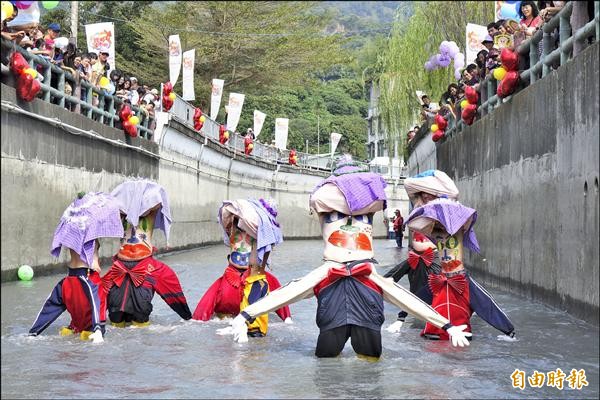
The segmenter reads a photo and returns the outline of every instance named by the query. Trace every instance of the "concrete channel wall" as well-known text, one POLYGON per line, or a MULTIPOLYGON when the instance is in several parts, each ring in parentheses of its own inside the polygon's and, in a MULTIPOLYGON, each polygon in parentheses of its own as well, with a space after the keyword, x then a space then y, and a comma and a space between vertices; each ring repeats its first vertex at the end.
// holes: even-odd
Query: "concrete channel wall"
MULTIPOLYGON (((49 249, 54 230, 63 211, 80 191, 110 191, 121 182, 136 177, 151 178, 164 186, 169 196, 173 221, 169 243, 160 231, 155 232, 154 244, 162 251, 183 249, 222 242, 222 233, 216 219, 217 210, 224 199, 255 197, 273 198, 278 202, 280 222, 286 239, 320 238, 320 226, 317 216, 309 214, 308 201, 311 191, 318 182, 329 175, 325 172, 312 171, 245 158, 210 140, 205 141, 181 121, 173 117, 161 127, 160 144, 137 138, 129 140, 130 145, 140 146, 159 157, 82 135, 70 133, 52 121, 42 121, 32 116, 3 109, 1 142, 2 158, 1 222, 2 248, 2 281, 15 279, 18 265, 31 264, 38 274, 61 270, 67 260, 66 252, 57 260, 50 256, 49 249)), ((18 101, 12 88, 2 84, 2 100, 37 115, 53 118, 109 139, 125 141, 127 137, 122 132, 38 99, 29 104, 18 101)), ((390 183, 387 189, 389 207, 407 210, 407 197, 400 181, 390 183)), ((105 261, 118 250, 118 240, 103 240, 100 252, 105 261)), ((386 233, 382 215, 377 215, 374 235, 384 237, 386 233)))
POLYGON ((563 309, 597 324, 599 316, 599 186, 599 73, 598 46, 597 42, 571 62, 518 93, 491 113, 437 146, 437 152, 428 152, 433 142, 427 137, 415 148, 408 163, 411 175, 433 166, 448 173, 455 181, 460 191, 460 202, 478 210, 476 232, 482 251, 481 256, 470 255, 467 260, 474 270, 475 275, 491 285, 501 286, 509 290, 563 309))

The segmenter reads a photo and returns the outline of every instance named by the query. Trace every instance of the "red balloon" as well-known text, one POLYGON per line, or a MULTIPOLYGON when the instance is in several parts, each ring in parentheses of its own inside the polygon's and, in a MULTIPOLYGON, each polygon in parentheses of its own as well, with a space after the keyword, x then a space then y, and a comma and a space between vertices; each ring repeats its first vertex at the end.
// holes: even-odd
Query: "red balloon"
POLYGON ((465 96, 467 100, 470 104, 477 104, 477 102, 479 97, 477 91, 471 86, 466 86, 465 89, 465 96))
POLYGON ((516 89, 517 85, 519 81, 519 71, 508 71, 505 76, 503 80, 499 84, 497 90, 497 95, 502 98, 506 97, 512 94, 516 89))
POLYGON ((167 81, 163 86, 163 96, 167 96, 172 92, 173 88, 173 87, 170 81, 167 81))
POLYGON ((468 104, 463 110, 461 114, 462 119, 465 124, 470 125, 473 123, 476 116, 477 111, 477 107, 476 104, 468 104))
POLYGON ((202 110, 199 108, 195 108, 193 119, 195 121, 197 121, 202 115, 202 110))
POLYGON ((19 98, 27 102, 32 101, 37 95, 41 89, 39 81, 27 74, 23 74, 17 78, 17 94, 19 98))
POLYGON ((432 139, 435 143, 436 142, 438 141, 445 136, 444 132, 440 130, 438 130, 432 134, 432 139))
POLYGON ((447 126, 447 122, 445 118, 438 114, 437 113, 434 119, 435 123, 438 126, 439 130, 443 131, 445 130, 447 126))
POLYGON ((137 135, 137 130, 136 126, 127 120, 123 120, 125 121, 122 121, 122 125, 125 132, 126 133, 132 137, 136 137, 137 135))
POLYGON ((200 131, 202 129, 203 125, 204 124, 197 119, 195 119, 194 122, 194 128, 196 131, 200 131))
POLYGON ((132 111, 129 105, 127 104, 123 104, 119 112, 119 117, 121 121, 127 121, 132 115, 132 111))
POLYGON ((173 100, 172 100, 167 96, 163 96, 162 100, 162 104, 164 111, 168 111, 172 108, 173 104, 173 100))
POLYGON ((519 67, 519 57, 518 53, 514 51, 507 48, 503 48, 501 52, 500 57, 502 64, 507 71, 517 71, 519 67))
POLYGON ((29 64, 27 62, 23 56, 23 55, 16 51, 14 51, 11 56, 10 65, 12 70, 16 77, 20 76, 23 72, 25 69, 30 68, 29 64))

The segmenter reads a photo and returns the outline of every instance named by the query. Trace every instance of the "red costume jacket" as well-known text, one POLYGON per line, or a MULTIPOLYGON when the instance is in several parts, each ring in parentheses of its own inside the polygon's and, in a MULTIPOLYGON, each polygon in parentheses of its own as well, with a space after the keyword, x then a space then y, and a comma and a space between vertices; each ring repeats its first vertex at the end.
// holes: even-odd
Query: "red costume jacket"
POLYGON ((108 272, 102 279, 103 285, 108 297, 109 312, 147 313, 151 312, 151 300, 155 290, 164 301, 182 318, 187 320, 191 318, 191 314, 179 280, 173 270, 167 265, 150 256, 138 262, 133 267, 129 268, 119 259, 113 257, 113 264, 108 272), (139 293, 146 291, 150 293, 150 298, 139 293))
MULTIPOLYGON (((206 321, 210 320, 214 313, 236 316, 240 313, 240 305, 243 295, 243 280, 242 276, 246 270, 240 270, 229 264, 223 275, 212 284, 200 300, 192 316, 196 320, 206 321)), ((271 274, 265 271, 270 292, 282 286, 280 282, 271 274)), ((277 315, 283 320, 291 316, 290 307, 286 306, 276 310, 277 315)))

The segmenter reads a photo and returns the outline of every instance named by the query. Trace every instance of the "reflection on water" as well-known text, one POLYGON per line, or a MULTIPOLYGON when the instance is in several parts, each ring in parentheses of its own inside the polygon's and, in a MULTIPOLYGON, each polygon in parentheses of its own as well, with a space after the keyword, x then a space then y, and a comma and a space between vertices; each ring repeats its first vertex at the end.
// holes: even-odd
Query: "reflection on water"
MULTIPOLYGON (((379 362, 372 363, 357 358, 349 343, 338 358, 317 360, 314 353, 318 332, 315 322, 316 299, 312 298, 291 305, 293 325, 284 324, 275 314, 271 315, 268 337, 252 338, 248 344, 234 344, 230 336, 218 336, 215 330, 227 326, 229 320, 183 321, 156 295, 150 327, 121 329, 108 326, 105 344, 95 345, 81 342, 77 337, 58 337, 58 328, 68 323, 68 313, 64 314, 38 338, 28 338, 26 334, 44 300, 60 276, 35 278, 32 282, 13 282, 2 285, 1 337, 2 351, 2 398, 241 398, 572 398, 598 398, 598 328, 547 307, 498 290, 491 291, 515 324, 520 341, 513 343, 496 341, 497 332, 477 317, 473 317, 474 340, 468 349, 455 349, 447 342, 423 340, 419 335, 422 324, 409 318, 398 336, 383 330, 383 356, 379 362), (551 387, 512 389, 510 376, 516 367, 530 375, 534 370, 546 372, 561 368, 567 375, 572 368, 585 369, 589 386, 580 391, 567 388, 562 391, 551 387)), ((177 271, 192 310, 211 283, 221 275, 225 267, 227 249, 223 246, 213 246, 161 258, 177 271)), ((320 263, 321 241, 289 241, 278 247, 273 256, 273 272, 283 283, 305 274, 320 263)), ((405 253, 395 249, 395 241, 377 240, 375 244, 380 273, 405 253)), ((395 320, 398 309, 386 303, 386 326, 395 320)))

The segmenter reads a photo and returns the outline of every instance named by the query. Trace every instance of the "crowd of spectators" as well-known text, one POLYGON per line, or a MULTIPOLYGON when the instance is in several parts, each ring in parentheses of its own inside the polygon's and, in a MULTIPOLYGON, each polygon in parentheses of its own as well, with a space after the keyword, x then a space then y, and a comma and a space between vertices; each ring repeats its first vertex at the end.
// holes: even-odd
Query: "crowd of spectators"
MULTIPOLYGON (((64 94, 78 97, 82 100, 88 99, 88 91, 92 91, 92 104, 100 108, 99 93, 113 95, 119 100, 114 105, 117 110, 123 102, 133 106, 139 107, 140 121, 149 118, 153 124, 155 110, 160 107, 160 98, 158 89, 139 84, 137 77, 131 76, 126 76, 122 71, 112 68, 108 60, 109 52, 85 52, 75 46, 74 42, 61 35, 62 30, 59 23, 50 23, 44 32, 39 24, 33 24, 26 26, 9 27, 8 23, 18 15, 18 8, 14 6, 14 14, 2 21, 2 37, 13 42, 29 52, 45 59, 49 62, 69 73, 70 77, 65 80, 64 94), (110 81, 106 86, 106 80, 101 81, 103 77, 110 81), (81 85, 84 80, 89 85, 81 85), (95 91, 90 87, 96 87, 95 91)), ((65 100, 65 107, 72 111, 79 111, 77 104, 65 100)), ((50 85, 57 90, 58 80, 54 73, 50 85)), ((108 104, 104 103, 104 110, 108 111, 108 104)), ((3 56, 3 63, 8 60, 3 56)), ((57 98, 52 101, 58 103, 57 98)), ((39 66, 38 72, 42 71, 39 66)))
MULTIPOLYGON (((481 43, 484 48, 477 53, 475 61, 469 64, 462 70, 461 77, 456 83, 449 84, 446 91, 442 94, 439 103, 432 103, 427 95, 421 95, 420 99, 421 107, 420 113, 422 122, 432 122, 437 112, 448 120, 450 128, 460 117, 461 109, 460 104, 465 98, 465 86, 473 86, 477 91, 481 82, 492 74, 495 68, 501 67, 500 53, 503 48, 516 49, 525 41, 530 38, 564 7, 567 1, 522 1, 518 9, 519 21, 511 19, 503 19, 487 24, 487 30, 488 34, 481 43)), ((577 30, 593 18, 593 1, 575 1, 570 19, 570 23, 573 30, 577 30)), ((555 28, 552 33, 552 51, 559 46, 559 29, 555 28)), ((587 40, 574 46, 573 51, 573 56, 577 55, 587 44, 587 40)), ((407 133, 408 142, 412 141, 416 133, 414 129, 407 133)), ((541 56, 544 42, 540 40, 538 48, 538 56, 541 56)), ((555 64, 550 67, 555 69, 559 66, 555 64)))

